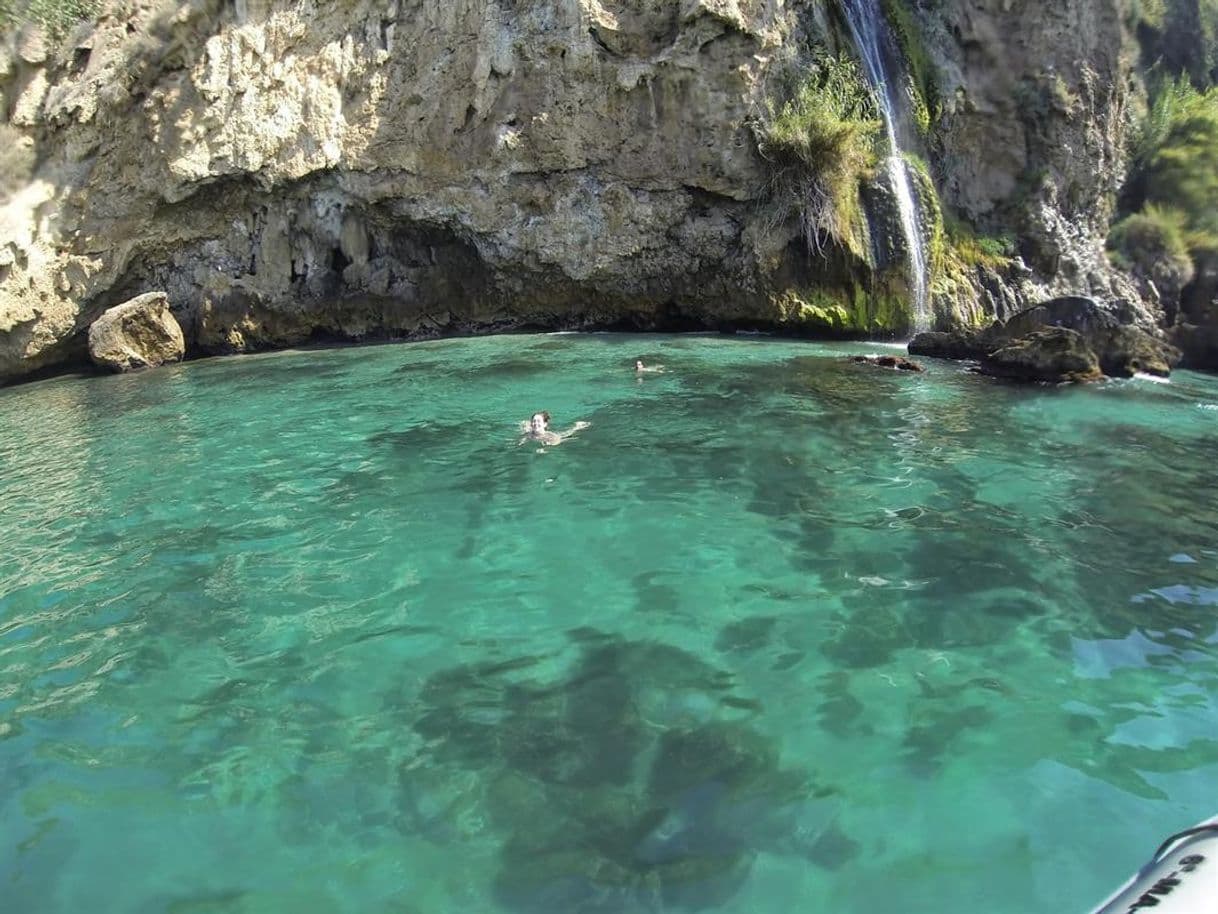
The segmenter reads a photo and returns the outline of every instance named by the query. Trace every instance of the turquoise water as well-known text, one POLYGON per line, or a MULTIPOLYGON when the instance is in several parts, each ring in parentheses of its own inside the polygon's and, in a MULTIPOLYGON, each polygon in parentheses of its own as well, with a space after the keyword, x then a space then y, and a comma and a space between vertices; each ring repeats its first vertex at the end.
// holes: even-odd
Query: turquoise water
POLYGON ((1181 372, 1167 385, 1138 380, 1067 389, 1003 387, 944 363, 916 376, 848 363, 864 347, 696 337, 520 336, 257 356, 188 364, 135 376, 59 379, 0 391, 0 890, 5 914, 76 912, 504 912, 1085 911, 1140 864, 1166 834, 1218 811, 1218 511, 1218 379, 1181 372), (559 447, 518 446, 516 423, 538 409, 593 425, 559 447), (629 368, 636 354, 668 368, 638 381, 629 368))

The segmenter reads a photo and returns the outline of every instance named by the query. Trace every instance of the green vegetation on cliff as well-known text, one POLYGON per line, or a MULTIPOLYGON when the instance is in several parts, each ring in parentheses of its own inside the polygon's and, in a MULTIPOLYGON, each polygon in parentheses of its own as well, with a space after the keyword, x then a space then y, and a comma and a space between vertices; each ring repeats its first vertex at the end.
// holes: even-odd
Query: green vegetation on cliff
POLYGON ((1184 214, 1177 210, 1150 204, 1144 210, 1129 216, 1117 223, 1112 229, 1108 239, 1111 257, 1118 266, 1153 280, 1161 291, 1173 290, 1176 295, 1192 279, 1194 272, 1184 214))
POLYGON ((803 75, 780 105, 770 101, 755 128, 760 153, 775 167, 772 199, 779 204, 778 218, 789 218, 791 206, 797 210, 808 248, 822 253, 832 242, 861 255, 866 249, 866 225, 859 197, 860 184, 870 176, 876 161, 876 144, 881 128, 873 97, 853 60, 821 53, 799 68, 803 75))
POLYGON ((891 293, 883 289, 865 289, 857 284, 852 287, 801 288, 789 290, 776 301, 784 323, 793 328, 818 333, 828 332, 835 335, 892 335, 908 331, 910 318, 906 295, 903 291, 891 293))
POLYGON ((1120 218, 1110 231, 1108 243, 1111 260, 1141 281, 1152 284, 1170 317, 1189 295, 1188 285, 1218 258, 1218 98, 1218 88, 1196 89, 1188 73, 1182 72, 1174 78, 1160 77, 1152 82, 1148 110, 1132 136, 1130 148, 1130 173, 1120 201, 1120 218))
POLYGON ((967 224, 949 212, 945 212, 938 196, 926 162, 911 153, 905 155, 922 209, 929 287, 940 308, 951 308, 953 321, 967 324, 975 322, 976 309, 972 306, 975 296, 975 282, 978 269, 1001 271, 1008 267, 1015 250, 1015 240, 1009 237, 993 238, 979 235, 967 224))
POLYGON ((921 31, 913 10, 907 0, 881 0, 885 17, 904 59, 909 74, 911 114, 919 130, 924 136, 928 134, 934 122, 939 116, 940 102, 934 64, 922 38, 921 31))
POLYGON ((70 26, 81 20, 90 18, 96 14, 100 0, 0 0, 0 33, 29 22, 40 25, 53 35, 61 34, 70 26))
POLYGON ((1144 237, 1153 225, 1160 242, 1154 248, 1169 253, 1183 248, 1193 253, 1218 249, 1218 131, 1218 87, 1199 92, 1184 75, 1172 80, 1164 80, 1152 90, 1152 101, 1147 114, 1134 139, 1131 150, 1131 174, 1121 203, 1125 215, 1144 217, 1126 228, 1125 235, 1112 238, 1113 248, 1118 251, 1128 246, 1130 230, 1144 237))

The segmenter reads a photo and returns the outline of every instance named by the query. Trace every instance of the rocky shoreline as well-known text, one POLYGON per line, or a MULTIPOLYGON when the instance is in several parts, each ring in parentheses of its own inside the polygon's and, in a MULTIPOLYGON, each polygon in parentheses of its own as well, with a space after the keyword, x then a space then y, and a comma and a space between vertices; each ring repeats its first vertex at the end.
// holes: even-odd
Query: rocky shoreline
POLYGON ((966 330, 921 333, 909 343, 910 354, 948 359, 978 361, 981 373, 1012 379, 1055 383, 1097 380, 1104 377, 1131 377, 1139 373, 1166 377, 1182 360, 1182 352, 1168 342, 1160 330, 1137 327, 1129 313, 1083 297, 1064 297, 1036 306, 978 331, 966 330))
MULTIPOLYGON (((1095 381, 1107 377, 1130 377, 1142 373, 1166 377, 1181 361, 1182 353, 1157 334, 1121 321, 1124 316, 1090 299, 1073 297, 1053 300, 980 330, 934 331, 917 334, 907 347, 910 354, 943 359, 976 362, 979 373, 1020 381, 1056 383, 1095 381)), ((100 370, 127 372, 180 361, 186 356, 183 333, 162 293, 149 293, 105 311, 89 329, 88 359, 100 370)), ((900 371, 923 372, 922 365, 896 355, 857 355, 849 358, 852 362, 900 371)), ((663 328, 632 328, 671 331, 708 329, 691 326, 663 328)), ((736 328, 719 326, 717 332, 734 333, 736 328)), ((505 332, 542 328, 499 328, 505 332)), ((438 333, 417 339, 436 339, 438 333)), ((62 367, 70 371, 72 362, 62 367)))

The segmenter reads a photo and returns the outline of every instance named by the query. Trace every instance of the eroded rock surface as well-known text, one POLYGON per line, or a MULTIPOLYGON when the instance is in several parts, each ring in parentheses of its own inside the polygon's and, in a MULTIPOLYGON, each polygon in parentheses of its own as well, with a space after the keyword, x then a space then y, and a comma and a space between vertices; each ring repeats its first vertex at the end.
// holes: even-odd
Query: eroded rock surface
MULTIPOLYGON (((1125 131, 1132 99, 1130 71, 1136 56, 1123 0, 1088 0, 1064 3, 1053 0, 946 0, 921 15, 940 80, 939 95, 945 110, 941 128, 941 190, 946 202, 982 227, 1019 236, 1021 253, 1033 271, 1025 280, 1037 289, 1025 296, 1033 300, 1072 294, 1135 299, 1127 281, 1109 267, 1103 248, 1116 194, 1125 176, 1125 131)), ((1009 317, 1003 295, 982 290, 997 318, 1009 317)))
POLYGON ((143 295, 107 310, 89 327, 88 344, 90 358, 97 366, 120 372, 156 366, 181 360, 185 352, 185 342, 181 327, 170 311, 167 297, 162 293, 153 292, 143 295))
POLYGON ((982 370, 987 374, 1021 380, 1049 382, 1073 382, 1097 380, 1103 376, 1095 354, 1087 345, 1081 333, 1062 327, 1051 327, 1036 331, 1015 340, 983 357, 982 370))
POLYGON ((911 354, 951 359, 977 359, 986 373, 1032 380, 1090 380, 1101 375, 1128 378, 1139 372, 1165 376, 1181 361, 1181 351, 1164 340, 1156 330, 1144 330, 1128 322, 1132 318, 1128 304, 1120 301, 1107 306, 1086 297, 1064 297, 1024 310, 1004 322, 996 322, 981 331, 965 330, 919 333, 908 346, 911 354))
MULTIPOLYGON (((104 309, 151 289, 165 290, 192 353, 230 352, 297 343, 316 336, 361 339, 514 328, 762 328, 801 334, 894 334, 906 320, 860 253, 812 255, 790 213, 775 217, 771 167, 758 151, 752 127, 813 35, 835 47, 834 24, 809 2, 763 3, 746 0, 525 0, 239 0, 104 0, 98 20, 55 42, 26 28, 0 52, 0 164, 18 176, 0 185, 0 380, 79 356, 87 328, 104 309)), ((922 15, 945 110, 935 128, 946 201, 980 223, 1010 221, 1022 233, 1029 264, 1002 275, 988 271, 938 297, 939 320, 1007 315, 1051 294, 1113 292, 1100 248, 1107 199, 1118 178, 1126 96, 1122 29, 1110 21, 1117 0, 1016 4, 995 0, 953 0, 922 15)))

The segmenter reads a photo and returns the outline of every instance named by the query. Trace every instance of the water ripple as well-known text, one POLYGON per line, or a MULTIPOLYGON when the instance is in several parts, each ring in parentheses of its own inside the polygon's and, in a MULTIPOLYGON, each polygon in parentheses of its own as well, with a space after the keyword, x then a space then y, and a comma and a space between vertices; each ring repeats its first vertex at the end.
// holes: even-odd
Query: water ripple
POLYGON ((1016 390, 936 365, 917 378, 855 371, 843 358, 858 348, 710 338, 515 337, 207 361, 129 378, 64 379, 0 391, 0 872, 15 910, 55 914, 108 904, 112 910, 389 910, 406 898, 419 910, 577 910, 640 912, 675 903, 694 910, 878 909, 878 888, 941 910, 972 910, 970 888, 944 872, 983 873, 987 909, 999 914, 1091 903, 1121 874, 1105 870, 1209 802, 1218 746, 1210 732, 1218 677, 1218 532, 1208 411, 1218 400, 1218 381, 1182 372, 1170 385, 1134 383, 1066 391, 1016 390), (545 454, 516 446, 515 423, 538 407, 593 426, 545 454), (636 349, 669 371, 638 385, 628 371, 636 349), (1096 807, 1124 811, 1099 834, 1083 825, 1096 807))

